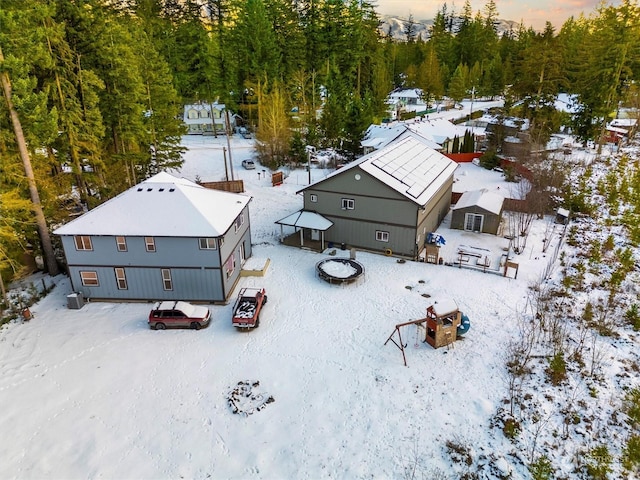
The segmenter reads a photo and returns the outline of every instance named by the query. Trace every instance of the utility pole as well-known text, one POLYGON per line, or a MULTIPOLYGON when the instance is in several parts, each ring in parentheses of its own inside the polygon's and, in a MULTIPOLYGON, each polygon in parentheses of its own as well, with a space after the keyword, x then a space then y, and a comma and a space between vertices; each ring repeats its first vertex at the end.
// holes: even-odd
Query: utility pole
POLYGON ((226 181, 229 181, 229 176, 227 164, 227 157, 226 153, 227 151, 227 147, 223 147, 223 151, 224 163, 225 171, 226 181))
POLYGON ((227 140, 227 144, 229 152, 229 165, 231 173, 231 179, 233 182, 234 178, 232 159, 230 140, 231 131, 230 126, 230 119, 228 110, 225 107, 225 125, 227 140))

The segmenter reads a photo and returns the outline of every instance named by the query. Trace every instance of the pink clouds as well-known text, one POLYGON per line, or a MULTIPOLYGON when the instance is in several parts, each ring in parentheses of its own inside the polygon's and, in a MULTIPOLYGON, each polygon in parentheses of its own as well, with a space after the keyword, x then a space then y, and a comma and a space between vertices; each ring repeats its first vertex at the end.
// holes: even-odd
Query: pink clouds
MULTIPOLYGON (((558 30, 570 16, 577 18, 582 14, 589 16, 595 12, 600 0, 548 0, 525 2, 512 0, 508 1, 502 1, 496 0, 499 18, 518 22, 522 21, 525 26, 532 26, 537 29, 543 28, 546 21, 551 22, 558 30)), ((405 19, 412 15, 415 20, 432 19, 446 2, 438 0, 377 0, 376 11, 382 15, 394 15, 405 19)), ((460 12, 464 4, 463 0, 456 2, 446 1, 448 11, 460 12)), ((474 13, 484 9, 487 1, 477 0, 470 1, 474 13)), ((614 1, 610 4, 619 5, 620 1, 614 1)))

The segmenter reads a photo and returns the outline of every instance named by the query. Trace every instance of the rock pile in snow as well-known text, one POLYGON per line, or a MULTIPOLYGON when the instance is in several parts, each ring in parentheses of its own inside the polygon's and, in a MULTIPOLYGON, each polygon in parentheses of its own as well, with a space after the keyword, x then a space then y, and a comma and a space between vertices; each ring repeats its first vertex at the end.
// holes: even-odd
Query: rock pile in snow
POLYGON ((234 414, 241 414, 247 416, 266 407, 266 405, 276 400, 270 394, 260 391, 260 381, 254 381, 246 380, 238 382, 236 386, 230 391, 227 397, 228 403, 234 414))

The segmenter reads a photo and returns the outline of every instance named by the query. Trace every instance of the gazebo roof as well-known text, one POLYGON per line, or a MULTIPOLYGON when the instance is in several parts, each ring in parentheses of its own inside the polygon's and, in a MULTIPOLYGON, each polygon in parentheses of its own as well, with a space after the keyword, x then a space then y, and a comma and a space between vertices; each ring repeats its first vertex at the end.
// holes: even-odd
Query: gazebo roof
POLYGON ((310 211, 301 210, 281 219, 274 223, 284 225, 300 228, 308 228, 321 231, 326 231, 334 224, 332 222, 321 215, 310 211))

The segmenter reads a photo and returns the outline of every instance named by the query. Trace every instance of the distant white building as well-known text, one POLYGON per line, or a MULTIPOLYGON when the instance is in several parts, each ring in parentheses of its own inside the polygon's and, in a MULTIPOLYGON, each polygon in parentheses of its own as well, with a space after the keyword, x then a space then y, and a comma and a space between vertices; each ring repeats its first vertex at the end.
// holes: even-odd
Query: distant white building
MULTIPOLYGON (((217 135, 226 133, 226 108, 225 104, 200 102, 200 103, 185 105, 184 110, 183 122, 187 125, 188 129, 187 134, 195 134, 210 135, 214 134, 214 123, 217 135)), ((230 129, 234 129, 234 117, 229 115, 231 125, 230 129)))
POLYGON ((428 119, 421 118, 391 125, 371 125, 367 130, 361 144, 365 154, 383 147, 396 139, 406 131, 408 130, 416 133, 428 142, 430 147, 442 153, 450 153, 456 136, 462 142, 467 131, 473 129, 463 126, 456 125, 448 120, 440 118, 428 119))
POLYGON ((424 100, 421 89, 417 88, 411 88, 407 89, 394 89, 388 96, 386 102, 389 107, 389 112, 393 121, 398 118, 400 112, 423 112, 427 110, 428 106, 424 100))

